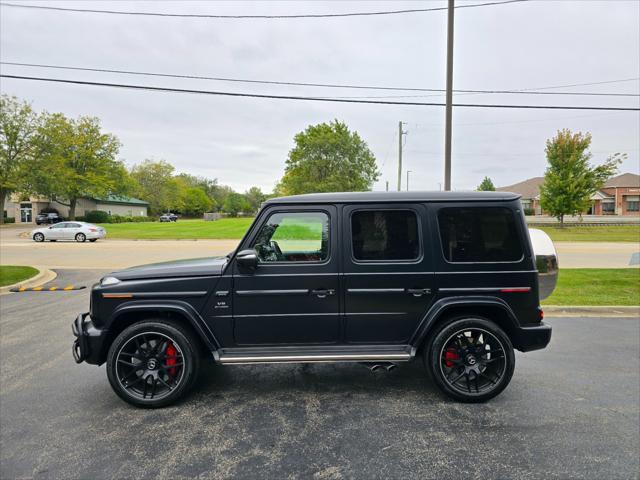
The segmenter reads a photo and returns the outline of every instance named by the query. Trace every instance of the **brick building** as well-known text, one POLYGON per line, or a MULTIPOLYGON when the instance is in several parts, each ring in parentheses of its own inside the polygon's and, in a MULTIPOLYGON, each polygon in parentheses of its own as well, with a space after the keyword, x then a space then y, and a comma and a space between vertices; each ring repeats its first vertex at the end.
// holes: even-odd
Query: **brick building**
MULTIPOLYGON (((640 175, 629 173, 625 173, 609 179, 602 188, 591 197, 592 205, 586 214, 601 215, 640 216, 640 175)), ((540 205, 539 189, 545 177, 534 177, 527 180, 508 186, 497 188, 497 191, 507 191, 520 194, 523 208, 530 210, 532 214, 537 215, 545 214, 540 205)))

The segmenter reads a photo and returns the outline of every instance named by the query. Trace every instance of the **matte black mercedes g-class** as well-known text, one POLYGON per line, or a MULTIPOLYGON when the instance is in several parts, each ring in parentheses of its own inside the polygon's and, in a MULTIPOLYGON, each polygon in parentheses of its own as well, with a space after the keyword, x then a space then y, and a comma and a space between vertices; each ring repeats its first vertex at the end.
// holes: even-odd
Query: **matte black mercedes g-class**
POLYGON ((183 395, 195 381, 203 358, 224 364, 292 362, 339 362, 396 363, 422 357, 431 378, 444 393, 457 400, 475 402, 490 399, 507 387, 514 370, 514 348, 524 352, 544 348, 550 341, 551 327, 543 323, 539 300, 550 294, 555 285, 558 264, 553 245, 544 232, 527 230, 518 195, 508 193, 403 192, 312 194, 267 200, 237 249, 225 258, 207 258, 147 265, 118 271, 103 278, 92 290, 90 311, 79 316, 72 325, 76 339, 72 350, 76 361, 106 366, 108 378, 117 395, 133 405, 152 407, 168 405, 183 395))

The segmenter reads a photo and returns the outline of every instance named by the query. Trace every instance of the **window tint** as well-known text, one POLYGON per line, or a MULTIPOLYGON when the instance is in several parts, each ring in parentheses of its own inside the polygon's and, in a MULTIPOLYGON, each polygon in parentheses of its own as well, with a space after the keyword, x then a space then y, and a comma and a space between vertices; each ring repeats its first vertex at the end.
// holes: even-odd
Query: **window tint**
POLYGON ((49 228, 60 229, 67 228, 68 223, 59 223, 57 224, 56 224, 49 228))
POLYGON ((328 258, 329 226, 329 219, 327 214, 320 212, 285 212, 272 214, 262 227, 253 245, 258 254, 259 262, 316 262, 323 261, 328 258))
POLYGON ((444 257, 451 262, 494 262, 517 261, 521 259, 523 254, 517 231, 515 220, 512 211, 506 208, 496 207, 472 207, 470 208, 444 208, 439 211, 438 218, 444 257))
POLYGON ((418 258, 420 249, 419 243, 418 224, 415 212, 407 210, 384 210, 382 211, 355 211, 351 217, 351 224, 353 255, 356 260, 414 260, 418 258))

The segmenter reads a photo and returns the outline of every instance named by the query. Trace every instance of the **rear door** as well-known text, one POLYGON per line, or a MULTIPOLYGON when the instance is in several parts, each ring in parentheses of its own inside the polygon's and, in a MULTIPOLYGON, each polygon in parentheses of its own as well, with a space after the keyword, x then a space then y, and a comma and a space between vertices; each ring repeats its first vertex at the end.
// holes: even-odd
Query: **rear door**
POLYGON ((433 300, 433 284, 434 278, 426 217, 426 206, 418 204, 345 206, 342 215, 344 238, 342 243, 344 278, 345 334, 348 343, 380 343, 391 344, 408 342, 433 300))
POLYGON ((339 342, 341 333, 339 306, 339 252, 337 246, 338 223, 336 207, 327 205, 283 206, 273 206, 262 213, 251 235, 244 241, 239 250, 253 248, 257 251, 259 262, 255 270, 246 272, 233 265, 233 334, 236 345, 329 344, 339 342))

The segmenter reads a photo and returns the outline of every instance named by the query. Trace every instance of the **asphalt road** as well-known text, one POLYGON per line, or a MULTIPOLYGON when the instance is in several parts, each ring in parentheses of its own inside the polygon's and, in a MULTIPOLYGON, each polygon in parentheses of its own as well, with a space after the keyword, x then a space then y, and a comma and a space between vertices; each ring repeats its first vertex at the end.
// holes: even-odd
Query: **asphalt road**
MULTIPOLYGON (((99 479, 106 478, 475 478, 639 478, 640 365, 639 358, 640 318, 550 318, 555 333, 548 350, 518 355, 515 376, 506 391, 486 405, 464 405, 445 400, 427 380, 419 362, 399 366, 395 371, 372 373, 360 365, 209 366, 195 390, 177 406, 153 411, 136 409, 120 401, 108 386, 104 367, 75 364, 70 354, 72 318, 88 308, 88 290, 65 292, 31 292, 0 296, 0 479, 29 478, 99 479)), ((61 271, 58 281, 90 284, 104 272, 84 270, 77 272, 61 271)))
MULTIPOLYGON (((2 263, 9 265, 31 265, 49 268, 66 268, 115 269, 148 263, 180 259, 225 255, 237 247, 239 240, 119 240, 104 239, 94 243, 58 242, 37 243, 21 234, 26 234, 31 230, 18 226, 0 228, 0 244, 2 248, 2 263)), ((640 264, 640 245, 636 242, 557 242, 556 244, 561 268, 638 268, 640 264)))

